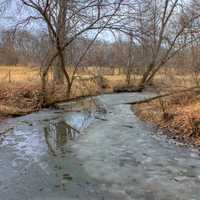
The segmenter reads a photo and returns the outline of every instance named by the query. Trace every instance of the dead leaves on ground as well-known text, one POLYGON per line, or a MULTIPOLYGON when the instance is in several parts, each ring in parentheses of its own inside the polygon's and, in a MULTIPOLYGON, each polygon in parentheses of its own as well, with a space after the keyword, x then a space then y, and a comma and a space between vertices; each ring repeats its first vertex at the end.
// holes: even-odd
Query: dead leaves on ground
POLYGON ((176 137, 180 138, 186 142, 189 141, 195 144, 200 145, 200 95, 192 92, 188 92, 186 93, 162 98, 163 104, 160 104, 160 100, 156 100, 140 105, 135 106, 137 114, 144 120, 149 121, 157 125, 161 128, 168 130, 176 137), (163 113, 162 105, 166 106, 164 107, 165 113, 163 113), (166 115, 171 117, 168 118, 162 117, 166 115))

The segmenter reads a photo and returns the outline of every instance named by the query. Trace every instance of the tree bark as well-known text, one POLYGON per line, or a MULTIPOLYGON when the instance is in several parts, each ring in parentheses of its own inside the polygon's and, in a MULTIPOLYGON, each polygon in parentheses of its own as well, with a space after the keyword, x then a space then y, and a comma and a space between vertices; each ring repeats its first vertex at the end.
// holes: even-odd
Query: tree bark
POLYGON ((143 90, 145 88, 146 84, 148 84, 149 79, 148 78, 152 71, 155 67, 155 66, 154 62, 151 62, 148 66, 146 71, 143 75, 141 80, 139 84, 139 88, 141 88, 143 90))
POLYGON ((53 67, 53 79, 55 83, 59 84, 63 84, 64 82, 64 76, 61 66, 60 58, 58 57, 56 60, 55 65, 53 67))

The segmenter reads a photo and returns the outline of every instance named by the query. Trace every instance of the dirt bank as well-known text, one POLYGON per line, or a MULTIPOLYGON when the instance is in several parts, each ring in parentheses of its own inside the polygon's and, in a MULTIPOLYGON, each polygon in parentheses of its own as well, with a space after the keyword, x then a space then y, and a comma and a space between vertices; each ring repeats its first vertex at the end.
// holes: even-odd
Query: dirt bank
POLYGON ((145 103, 134 105, 133 104, 132 108, 136 113, 139 118, 145 121, 151 122, 158 127, 164 130, 163 132, 173 138, 183 142, 187 144, 194 145, 200 148, 200 94, 193 91, 188 91, 190 92, 185 92, 181 94, 177 94, 170 96, 164 97, 145 103))

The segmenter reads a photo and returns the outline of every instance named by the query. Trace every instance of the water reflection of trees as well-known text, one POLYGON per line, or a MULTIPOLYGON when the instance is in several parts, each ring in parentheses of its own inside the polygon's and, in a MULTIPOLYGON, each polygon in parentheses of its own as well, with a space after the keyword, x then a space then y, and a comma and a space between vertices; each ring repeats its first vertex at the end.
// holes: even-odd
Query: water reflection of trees
POLYGON ((64 121, 60 121, 58 122, 50 122, 47 127, 44 128, 45 138, 48 147, 52 154, 56 156, 60 154, 65 154, 67 150, 67 145, 66 145, 70 140, 74 140, 77 136, 79 133, 79 132, 64 121))

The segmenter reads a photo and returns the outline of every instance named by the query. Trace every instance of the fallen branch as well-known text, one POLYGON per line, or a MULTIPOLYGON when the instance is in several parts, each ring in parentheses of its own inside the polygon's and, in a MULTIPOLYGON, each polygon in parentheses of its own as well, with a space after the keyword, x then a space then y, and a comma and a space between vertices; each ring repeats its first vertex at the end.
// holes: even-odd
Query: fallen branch
POLYGON ((13 112, 9 111, 5 111, 1 112, 3 111, 0 112, 0 116, 6 116, 4 117, 8 116, 13 117, 18 117, 33 113, 33 112, 37 112, 40 110, 38 109, 32 109, 34 110, 24 111, 17 111, 13 112))
POLYGON ((185 92, 196 91, 200 92, 200 88, 198 87, 191 87, 193 88, 183 89, 185 90, 174 91, 170 93, 161 94, 147 99, 136 101, 131 103, 127 103, 127 104, 131 104, 133 105, 138 104, 147 103, 154 100, 164 97, 171 96, 185 92))

